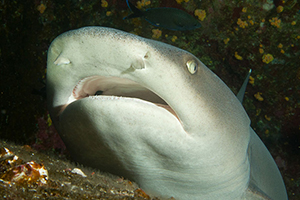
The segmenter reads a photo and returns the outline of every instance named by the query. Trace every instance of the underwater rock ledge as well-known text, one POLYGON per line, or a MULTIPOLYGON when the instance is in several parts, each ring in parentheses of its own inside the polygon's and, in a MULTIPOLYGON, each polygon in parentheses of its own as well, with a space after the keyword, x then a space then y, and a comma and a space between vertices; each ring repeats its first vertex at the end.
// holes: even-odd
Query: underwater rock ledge
POLYGON ((31 199, 35 198, 50 199, 54 198, 57 199, 121 199, 160 200, 156 197, 151 197, 138 187, 136 183, 124 179, 120 177, 75 164, 67 160, 64 156, 61 157, 50 152, 42 153, 32 149, 30 146, 26 145, 22 146, 0 140, 0 148, 2 149, 0 157, 0 196, 6 199, 31 199), (37 168, 28 170, 29 163, 33 164, 39 169, 43 168, 43 173, 34 173, 37 168), (19 179, 16 179, 16 174, 18 174, 19 179), (15 172, 17 168, 19 171, 15 172))

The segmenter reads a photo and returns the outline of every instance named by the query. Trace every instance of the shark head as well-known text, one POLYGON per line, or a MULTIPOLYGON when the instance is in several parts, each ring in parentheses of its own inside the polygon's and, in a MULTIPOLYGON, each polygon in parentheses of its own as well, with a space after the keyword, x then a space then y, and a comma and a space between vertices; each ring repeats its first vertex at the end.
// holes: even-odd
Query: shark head
POLYGON ((167 44, 147 39, 115 29, 99 27, 87 27, 67 32, 57 37, 52 43, 48 51, 47 72, 47 96, 49 110, 53 122, 74 160, 86 165, 119 175, 135 181, 150 194, 181 199, 221 199, 264 198, 285 199, 286 194, 283 182, 276 165, 268 151, 250 126, 250 120, 240 102, 226 85, 198 59, 188 52, 167 44), (271 166, 265 171, 253 167, 251 162, 260 167, 260 162, 271 166), (273 178, 275 173, 277 178, 267 187, 262 185, 270 184, 265 180, 273 178), (264 153, 260 157, 255 155, 260 147, 264 153), (259 174, 271 169, 274 173, 259 174), (280 191, 271 189, 277 184, 280 191))

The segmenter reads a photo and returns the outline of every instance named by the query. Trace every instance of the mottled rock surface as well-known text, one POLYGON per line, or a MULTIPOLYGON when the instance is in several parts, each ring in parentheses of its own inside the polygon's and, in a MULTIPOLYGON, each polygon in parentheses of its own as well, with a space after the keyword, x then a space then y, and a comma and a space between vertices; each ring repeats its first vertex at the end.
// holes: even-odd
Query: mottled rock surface
POLYGON ((160 198, 151 197, 138 187, 136 183, 126 180, 121 177, 116 176, 72 163, 64 156, 60 156, 50 152, 46 153, 37 152, 27 145, 23 146, 13 144, 9 142, 0 141, 0 149, 4 147, 14 154, 13 156, 2 157, 0 156, 1 165, 0 172, 0 196, 6 199, 134 199, 147 200, 154 199, 158 200, 160 198), (27 162, 34 163, 38 166, 44 166, 48 173, 47 177, 43 176, 44 182, 40 181, 37 176, 33 177, 32 173, 27 173, 27 176, 17 180, 12 180, 13 178, 10 172, 24 167, 27 163, 27 162), (12 162, 13 158, 16 162, 12 162))

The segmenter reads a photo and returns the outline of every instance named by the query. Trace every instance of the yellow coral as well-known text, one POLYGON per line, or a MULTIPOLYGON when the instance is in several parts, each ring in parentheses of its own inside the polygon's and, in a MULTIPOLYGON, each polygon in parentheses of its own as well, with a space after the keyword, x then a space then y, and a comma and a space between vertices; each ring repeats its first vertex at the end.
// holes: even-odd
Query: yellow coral
POLYGON ((241 28, 244 28, 248 26, 248 23, 246 21, 242 21, 239 17, 237 23, 241 28))
POLYGON ((268 21, 270 22, 272 26, 274 26, 278 28, 280 28, 281 20, 281 19, 276 18, 278 17, 274 17, 268 21))
POLYGON ((230 38, 227 38, 223 40, 225 45, 226 44, 230 41, 230 38))
POLYGON ((141 8, 150 4, 151 4, 151 1, 149 0, 141 0, 143 1, 138 1, 137 4, 137 8, 141 9, 141 8))
POLYGON ((273 61, 274 59, 274 57, 270 54, 264 54, 262 58, 262 61, 267 64, 273 61))
POLYGON ((259 116, 261 112, 261 109, 257 109, 256 112, 256 116, 259 116))
POLYGON ((158 29, 152 29, 152 33, 153 33, 152 37, 156 39, 157 39, 162 35, 162 31, 158 29))
POLYGON ((254 84, 255 79, 251 76, 249 78, 249 82, 251 85, 255 85, 254 84))
POLYGON ((49 114, 47 116, 47 124, 49 128, 52 124, 52 121, 49 114))
POLYGON ((108 6, 108 2, 105 0, 101 0, 101 6, 103 7, 107 7, 108 6))
POLYGON ((265 119, 269 121, 271 121, 271 117, 269 117, 266 115, 265 114, 265 119))
POLYGON ((42 14, 43 14, 46 8, 46 7, 42 2, 38 7, 37 5, 37 10, 42 14))
POLYGON ((176 0, 177 3, 180 4, 184 1, 182 0, 176 0))
POLYGON ((238 55, 238 52, 235 52, 235 58, 239 60, 243 60, 242 56, 238 55))
POLYGON ((289 101, 289 98, 287 97, 284 98, 286 99, 284 100, 289 101))
POLYGON ((254 97, 259 101, 263 101, 264 99, 261 95, 263 94, 260 92, 256 92, 258 93, 254 94, 254 97))
POLYGON ((242 12, 246 13, 247 12, 247 8, 245 7, 243 7, 242 12))
POLYGON ((280 52, 283 54, 285 53, 285 52, 282 48, 280 52))
POLYGON ((264 53, 264 50, 261 48, 259 48, 259 50, 260 54, 264 53))
POLYGON ((280 13, 284 10, 284 7, 282 6, 278 6, 276 9, 277 12, 280 13))
POLYGON ((280 42, 278 45, 278 48, 282 48, 283 46, 280 42))
POLYGON ((175 42, 176 41, 178 37, 174 35, 171 40, 173 41, 171 42, 175 42))
POLYGON ((133 18, 132 20, 132 24, 133 23, 135 27, 137 27, 141 26, 142 23, 141 22, 140 18, 133 18))
POLYGON ((139 0, 137 3, 137 8, 140 9, 144 6, 142 4, 139 0))
POLYGON ((106 16, 111 16, 112 14, 112 12, 111 11, 107 11, 106 14, 106 16))
POLYGON ((293 21, 292 20, 291 25, 295 26, 293 25, 296 25, 296 21, 293 21))
POLYGON ((196 9, 194 12, 195 16, 197 16, 199 20, 203 21, 206 17, 206 11, 201 9, 196 9))

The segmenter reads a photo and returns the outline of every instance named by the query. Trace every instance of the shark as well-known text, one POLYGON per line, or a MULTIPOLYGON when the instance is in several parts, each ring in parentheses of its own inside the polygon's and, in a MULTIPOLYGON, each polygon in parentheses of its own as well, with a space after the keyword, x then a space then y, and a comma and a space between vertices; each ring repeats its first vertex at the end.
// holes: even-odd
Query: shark
POLYGON ((96 26, 91 26, 65 32, 54 39, 49 48, 47 62, 47 104, 52 121, 72 157, 76 162, 135 181, 147 193, 164 198, 172 197, 183 200, 202 199, 238 200, 243 199, 264 199, 283 200, 288 199, 284 182, 276 164, 266 147, 251 127, 249 118, 240 101, 221 79, 210 70, 194 55, 182 49, 157 41, 145 38, 116 29, 96 26))

